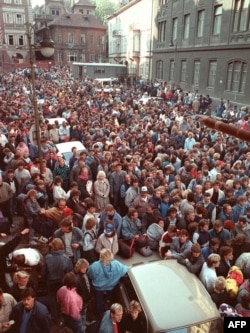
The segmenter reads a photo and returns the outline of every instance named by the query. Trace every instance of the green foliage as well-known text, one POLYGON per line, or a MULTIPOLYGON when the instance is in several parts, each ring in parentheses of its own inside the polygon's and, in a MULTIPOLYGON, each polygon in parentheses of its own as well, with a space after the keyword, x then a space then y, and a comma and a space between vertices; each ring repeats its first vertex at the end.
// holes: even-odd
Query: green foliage
POLYGON ((118 3, 114 3, 113 1, 109 0, 90 0, 90 2, 96 5, 96 16, 102 23, 106 25, 107 23, 107 17, 113 14, 119 7, 118 3))

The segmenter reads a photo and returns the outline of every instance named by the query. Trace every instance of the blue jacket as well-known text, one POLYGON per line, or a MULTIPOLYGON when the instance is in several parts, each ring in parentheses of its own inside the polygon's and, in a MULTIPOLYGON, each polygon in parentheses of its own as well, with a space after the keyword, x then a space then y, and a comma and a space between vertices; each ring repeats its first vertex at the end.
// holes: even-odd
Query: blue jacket
MULTIPOLYGON (((105 312, 100 324, 99 333, 114 333, 113 322, 112 322, 110 314, 110 310, 109 310, 105 312)), ((118 330, 119 328, 119 324, 121 323, 118 323, 118 330)))
POLYGON ((122 236, 125 240, 129 240, 133 238, 135 235, 140 234, 141 234, 141 230, 142 226, 140 219, 138 219, 134 222, 133 222, 129 219, 127 215, 122 219, 122 236))
POLYGON ((100 291, 106 291, 113 290, 119 281, 120 278, 124 276, 127 272, 129 267, 114 259, 109 263, 111 264, 104 266, 100 260, 92 263, 89 267, 87 273, 92 282, 92 284, 95 290, 100 291))
MULTIPOLYGON (((35 301, 34 308, 33 306, 32 313, 28 322, 26 333, 49 333, 50 331, 51 325, 51 321, 49 313, 46 307, 41 303, 37 301, 35 301)), ((22 301, 16 304, 12 310, 11 314, 9 319, 15 321, 15 323, 10 331, 14 333, 19 333, 20 327, 22 322, 22 318, 24 310, 24 307, 22 301)))
POLYGON ((46 255, 43 265, 42 270, 42 276, 43 280, 63 283, 63 279, 65 274, 68 272, 72 271, 73 267, 72 261, 70 259, 65 253, 62 249, 57 251, 53 251, 50 253, 46 255))
POLYGON ((105 211, 101 214, 100 218, 98 232, 98 236, 102 234, 104 230, 104 223, 106 219, 112 220, 115 226, 116 231, 118 239, 121 235, 122 222, 122 218, 115 210, 115 213, 113 217, 111 219, 105 211))

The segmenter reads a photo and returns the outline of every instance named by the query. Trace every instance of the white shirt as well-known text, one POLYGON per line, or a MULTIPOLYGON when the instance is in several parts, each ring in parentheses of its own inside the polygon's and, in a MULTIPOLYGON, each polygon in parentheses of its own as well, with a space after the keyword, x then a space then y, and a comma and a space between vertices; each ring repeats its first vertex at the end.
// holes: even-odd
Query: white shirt
POLYGON ((41 259, 41 255, 38 250, 31 248, 20 248, 22 249, 18 249, 12 252, 12 257, 15 257, 19 255, 24 255, 25 259, 25 264, 29 266, 37 266, 41 259))

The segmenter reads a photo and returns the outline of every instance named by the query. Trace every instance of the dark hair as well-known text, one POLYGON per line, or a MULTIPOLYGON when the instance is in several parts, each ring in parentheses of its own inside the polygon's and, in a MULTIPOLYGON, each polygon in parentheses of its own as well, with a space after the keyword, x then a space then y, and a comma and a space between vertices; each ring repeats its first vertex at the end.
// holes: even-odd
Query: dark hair
POLYGON ((23 300, 29 297, 35 298, 36 296, 35 290, 33 288, 29 287, 28 287, 26 288, 25 288, 21 294, 21 299, 23 300))
POLYGON ((72 229, 72 218, 70 217, 66 217, 62 219, 60 223, 60 226, 67 227, 71 227, 72 229))
POLYGON ((69 272, 65 274, 64 279, 64 284, 68 289, 72 289, 76 287, 77 285, 77 280, 76 276, 73 272, 69 272))

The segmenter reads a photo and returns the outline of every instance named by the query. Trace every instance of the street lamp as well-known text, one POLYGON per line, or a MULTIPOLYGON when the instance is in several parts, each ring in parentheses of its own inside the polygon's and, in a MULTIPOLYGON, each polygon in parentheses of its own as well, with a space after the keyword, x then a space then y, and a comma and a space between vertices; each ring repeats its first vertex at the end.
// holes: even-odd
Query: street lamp
MULTIPOLYGON (((38 151, 38 155, 40 166, 40 173, 42 170, 42 159, 43 161, 41 146, 41 137, 39 120, 38 107, 36 92, 35 81, 35 45, 32 44, 32 35, 34 38, 34 26, 26 22, 26 33, 28 41, 29 53, 30 70, 31 78, 32 102, 34 110, 34 117, 35 121, 34 125, 34 131, 30 134, 34 136, 32 139, 36 142, 38 151)), ((43 56, 47 57, 51 57, 54 53, 54 43, 50 36, 49 28, 46 25, 43 38, 40 42, 40 50, 43 56)))

